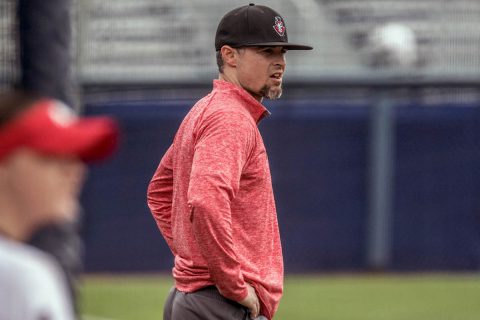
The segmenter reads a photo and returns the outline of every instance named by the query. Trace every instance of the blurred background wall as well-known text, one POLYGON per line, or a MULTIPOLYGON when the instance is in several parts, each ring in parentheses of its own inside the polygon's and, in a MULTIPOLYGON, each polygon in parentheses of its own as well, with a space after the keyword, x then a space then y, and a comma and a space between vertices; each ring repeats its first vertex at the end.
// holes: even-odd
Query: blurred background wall
MULTIPOLYGON (((316 48, 311 52, 288 52, 284 96, 278 101, 264 101, 273 114, 260 124, 271 166, 287 272, 348 271, 380 270, 397 271, 476 270, 480 269, 480 139, 480 2, 473 0, 446 1, 442 0, 283 0, 258 2, 278 10, 285 18, 289 39, 310 44, 316 48)), ((109 114, 119 118, 123 131, 123 142, 117 156, 111 161, 92 167, 83 195, 85 214, 82 233, 86 246, 86 271, 166 271, 172 267, 172 258, 146 206, 146 188, 159 160, 170 144, 181 120, 196 100, 210 91, 212 79, 217 77, 213 43, 216 26, 224 13, 247 2, 242 1, 130 0, 76 0, 74 4, 74 71, 81 108, 85 114, 109 114)), ((0 21, 2 31, 0 88, 10 86, 18 77, 11 18, 0 21)), ((3 18, 15 6, 13 0, 0 3, 3 18)))

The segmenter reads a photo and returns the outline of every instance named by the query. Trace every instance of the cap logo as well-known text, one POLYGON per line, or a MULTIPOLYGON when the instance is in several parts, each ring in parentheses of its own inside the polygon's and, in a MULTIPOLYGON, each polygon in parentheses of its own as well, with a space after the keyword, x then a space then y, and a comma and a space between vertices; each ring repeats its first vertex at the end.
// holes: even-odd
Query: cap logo
POLYGON ((68 107, 60 101, 54 101, 51 105, 48 110, 48 114, 51 120, 56 124, 62 127, 67 127, 72 124, 77 120, 76 114, 68 107))
POLYGON ((285 30, 286 30, 285 26, 281 17, 277 16, 275 18, 275 23, 273 27, 277 34, 283 37, 285 34, 285 30))

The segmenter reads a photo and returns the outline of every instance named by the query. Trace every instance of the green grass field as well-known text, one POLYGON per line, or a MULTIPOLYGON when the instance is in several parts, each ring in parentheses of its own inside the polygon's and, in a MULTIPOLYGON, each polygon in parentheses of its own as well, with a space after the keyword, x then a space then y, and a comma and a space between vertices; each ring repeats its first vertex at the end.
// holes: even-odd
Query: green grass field
MULTIPOLYGON (((480 274, 426 274, 404 275, 325 275, 315 276, 287 276, 285 283, 285 293, 275 320, 421 320, 480 320, 480 274)), ((163 304, 167 293, 172 284, 171 278, 164 275, 148 276, 86 276, 83 282, 81 309, 83 320, 161 320, 163 304)))

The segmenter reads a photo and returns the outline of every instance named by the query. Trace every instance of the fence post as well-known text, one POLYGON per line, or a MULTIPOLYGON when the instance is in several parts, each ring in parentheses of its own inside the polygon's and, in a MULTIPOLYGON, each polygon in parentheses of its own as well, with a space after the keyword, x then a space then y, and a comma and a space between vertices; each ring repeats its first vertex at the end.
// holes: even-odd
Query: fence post
POLYGON ((367 267, 372 269, 379 270, 385 269, 389 267, 391 262, 392 222, 393 181, 394 161, 394 149, 395 141, 393 107, 393 103, 389 98, 388 89, 379 89, 380 91, 373 106, 370 119, 369 156, 368 204, 367 237, 367 267))

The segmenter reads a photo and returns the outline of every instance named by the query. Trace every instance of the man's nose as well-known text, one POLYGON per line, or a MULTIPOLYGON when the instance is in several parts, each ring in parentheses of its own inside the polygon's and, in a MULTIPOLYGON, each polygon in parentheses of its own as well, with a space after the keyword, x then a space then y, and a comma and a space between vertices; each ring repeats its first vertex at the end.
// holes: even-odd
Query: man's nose
POLYGON ((286 66, 286 64, 285 53, 281 53, 276 56, 275 63, 274 61, 275 66, 280 66, 283 70, 286 66))

